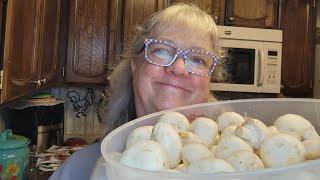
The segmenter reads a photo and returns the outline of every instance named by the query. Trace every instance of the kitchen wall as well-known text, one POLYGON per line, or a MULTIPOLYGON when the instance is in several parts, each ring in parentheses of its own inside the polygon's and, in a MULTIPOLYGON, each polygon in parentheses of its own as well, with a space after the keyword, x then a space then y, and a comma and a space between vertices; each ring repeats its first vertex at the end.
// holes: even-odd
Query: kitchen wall
POLYGON ((105 128, 103 124, 99 122, 97 114, 97 108, 103 89, 78 88, 68 87, 61 88, 53 88, 51 92, 57 98, 65 100, 64 131, 64 138, 65 140, 72 137, 79 137, 85 139, 89 143, 94 142, 97 138, 101 138, 105 133, 105 128), (86 108, 85 104, 91 104, 86 108))
MULTIPOLYGON (((314 97, 316 98, 320 98, 320 44, 318 44, 316 45, 315 60, 315 68, 314 85, 314 97)), ((317 6, 317 28, 320 28, 320 3, 318 3, 317 6)))

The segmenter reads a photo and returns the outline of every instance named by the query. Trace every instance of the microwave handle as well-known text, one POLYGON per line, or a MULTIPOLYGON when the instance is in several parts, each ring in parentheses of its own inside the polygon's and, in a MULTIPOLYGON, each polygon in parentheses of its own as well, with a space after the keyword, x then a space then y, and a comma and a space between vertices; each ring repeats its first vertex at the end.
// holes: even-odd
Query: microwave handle
POLYGON ((258 80, 257 85, 259 87, 263 85, 264 77, 264 64, 263 60, 264 58, 263 53, 260 48, 258 51, 259 68, 258 80))

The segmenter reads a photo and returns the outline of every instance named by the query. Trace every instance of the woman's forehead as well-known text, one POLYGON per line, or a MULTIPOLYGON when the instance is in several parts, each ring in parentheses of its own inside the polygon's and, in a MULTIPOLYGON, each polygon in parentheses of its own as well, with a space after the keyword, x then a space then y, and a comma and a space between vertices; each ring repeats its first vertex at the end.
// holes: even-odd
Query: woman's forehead
POLYGON ((159 27, 157 28, 150 34, 152 38, 164 40, 174 44, 180 48, 187 49, 201 49, 207 51, 213 51, 213 47, 211 39, 209 32, 204 31, 202 28, 192 27, 193 28, 188 27, 178 26, 168 26, 166 27, 159 27))

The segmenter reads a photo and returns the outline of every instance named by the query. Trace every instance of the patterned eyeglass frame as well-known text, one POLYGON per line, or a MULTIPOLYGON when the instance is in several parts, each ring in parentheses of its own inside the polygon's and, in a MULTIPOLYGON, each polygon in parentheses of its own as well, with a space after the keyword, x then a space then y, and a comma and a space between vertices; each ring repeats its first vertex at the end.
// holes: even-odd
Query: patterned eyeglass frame
POLYGON ((167 67, 171 66, 176 60, 179 54, 182 54, 184 58, 184 62, 187 70, 188 72, 199 76, 210 76, 214 70, 214 69, 218 63, 218 57, 212 53, 203 51, 201 50, 196 50, 192 49, 184 50, 177 47, 172 43, 166 41, 155 39, 145 39, 144 43, 145 45, 145 60, 150 63, 158 66, 167 67), (167 65, 159 64, 152 61, 148 56, 148 48, 150 43, 153 43, 151 42, 159 43, 157 42, 162 43, 166 45, 168 45, 176 49, 177 51, 172 61, 167 65), (197 73, 190 70, 189 69, 187 60, 186 62, 187 57, 187 53, 190 52, 196 52, 201 53, 212 56, 213 63, 211 68, 209 72, 205 74, 197 73))

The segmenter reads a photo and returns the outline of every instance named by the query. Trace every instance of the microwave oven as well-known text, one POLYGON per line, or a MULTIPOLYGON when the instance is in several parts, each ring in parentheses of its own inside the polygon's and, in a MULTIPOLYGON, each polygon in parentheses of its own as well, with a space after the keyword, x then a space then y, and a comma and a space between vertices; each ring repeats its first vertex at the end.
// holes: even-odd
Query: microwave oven
POLYGON ((226 26, 218 26, 219 41, 219 45, 221 49, 224 60, 222 61, 226 76, 228 76, 221 81, 211 81, 211 90, 216 91, 252 92, 257 93, 280 93, 281 74, 282 40, 282 30, 250 28, 226 26))

